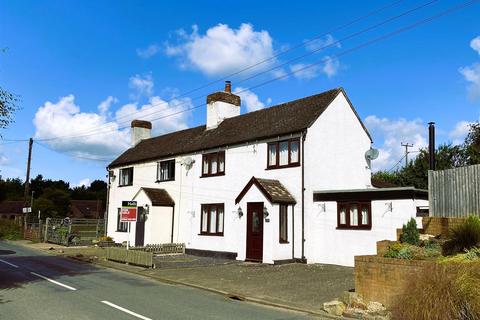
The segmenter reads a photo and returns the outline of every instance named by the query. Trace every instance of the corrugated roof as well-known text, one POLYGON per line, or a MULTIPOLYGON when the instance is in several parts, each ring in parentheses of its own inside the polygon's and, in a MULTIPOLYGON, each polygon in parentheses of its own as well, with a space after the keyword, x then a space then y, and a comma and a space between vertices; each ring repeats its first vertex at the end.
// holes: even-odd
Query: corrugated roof
MULTIPOLYGON (((317 118, 321 115, 341 91, 345 94, 342 88, 336 88, 322 93, 234 117, 225 119, 216 129, 207 130, 205 125, 175 132, 144 140, 126 151, 110 164, 110 168, 148 161, 220 147, 238 144, 303 131, 312 125, 317 118)), ((356 112, 351 106, 357 117, 361 121, 356 112)), ((370 137, 368 132, 362 123, 364 129, 370 137)))

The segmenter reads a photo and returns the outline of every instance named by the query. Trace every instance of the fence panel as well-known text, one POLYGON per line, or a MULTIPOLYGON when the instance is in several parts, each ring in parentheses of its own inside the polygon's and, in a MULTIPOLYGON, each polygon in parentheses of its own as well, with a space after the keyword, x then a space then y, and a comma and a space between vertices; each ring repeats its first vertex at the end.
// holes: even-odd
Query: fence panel
POLYGON ((127 250, 124 248, 118 248, 108 247, 106 250, 106 256, 107 260, 110 260, 118 262, 128 263, 141 266, 150 267, 154 267, 153 262, 153 255, 151 252, 147 252, 139 250, 127 250))
POLYGON ((431 216, 442 217, 466 217, 471 214, 480 215, 480 164, 452 169, 433 171, 428 172, 429 203, 431 216))

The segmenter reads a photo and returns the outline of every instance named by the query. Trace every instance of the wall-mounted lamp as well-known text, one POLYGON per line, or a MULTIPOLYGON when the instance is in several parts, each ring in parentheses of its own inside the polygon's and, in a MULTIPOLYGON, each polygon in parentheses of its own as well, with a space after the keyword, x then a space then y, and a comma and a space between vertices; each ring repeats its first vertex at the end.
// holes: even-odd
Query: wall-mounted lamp
POLYGON ((386 211, 389 212, 393 212, 393 202, 389 202, 385 203, 386 206, 387 207, 386 211))
POLYGON ((115 175, 113 170, 110 170, 108 175, 109 177, 109 181, 111 185, 115 180, 116 176, 117 175, 115 175))
POLYGON ((150 206, 147 204, 144 205, 143 216, 143 221, 147 221, 148 220, 149 210, 150 206))
POLYGON ((269 216, 269 213, 266 207, 264 206, 263 210, 263 214, 265 219, 269 216))
POLYGON ((241 207, 238 207, 237 214, 238 214, 238 218, 241 218, 243 216, 243 212, 241 207))
POLYGON ((318 204, 319 212, 326 212, 326 203, 320 203, 318 204))

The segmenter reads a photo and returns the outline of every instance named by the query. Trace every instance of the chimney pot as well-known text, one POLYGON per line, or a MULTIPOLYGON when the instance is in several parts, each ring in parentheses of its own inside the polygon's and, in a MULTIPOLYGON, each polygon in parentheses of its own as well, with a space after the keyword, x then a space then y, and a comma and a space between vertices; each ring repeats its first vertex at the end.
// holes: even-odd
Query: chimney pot
POLYGON ((225 81, 225 92, 230 93, 231 93, 231 81, 225 81))

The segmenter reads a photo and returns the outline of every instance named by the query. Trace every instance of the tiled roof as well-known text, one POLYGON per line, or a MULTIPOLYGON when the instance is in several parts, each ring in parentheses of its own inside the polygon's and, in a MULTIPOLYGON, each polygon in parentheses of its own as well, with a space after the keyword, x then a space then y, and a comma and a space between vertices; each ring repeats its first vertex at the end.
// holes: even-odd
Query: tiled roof
POLYGON ((102 205, 101 200, 71 200, 70 202, 70 206, 76 208, 84 218, 85 217, 97 216, 99 215, 101 210, 102 210, 102 205))
POLYGON ((222 147, 279 136, 302 131, 311 126, 317 118, 321 115, 341 91, 346 95, 341 87, 318 94, 234 117, 225 119, 217 128, 207 130, 205 125, 200 126, 163 135, 143 140, 134 147, 127 150, 110 164, 110 168, 169 157, 196 152, 218 147, 222 147))
POLYGON ((1 213, 10 214, 23 214, 23 209, 24 205, 23 201, 2 201, 4 202, 0 202, 0 215, 1 213))
POLYGON ((152 206, 174 206, 175 204, 174 200, 173 200, 169 194, 165 189, 149 188, 141 188, 145 193, 152 203, 152 206))
POLYGON ((268 179, 264 179, 252 177, 252 179, 247 184, 237 197, 235 201, 236 205, 240 202, 243 197, 253 185, 257 186, 258 188, 271 203, 293 204, 297 203, 295 199, 279 180, 268 179))

